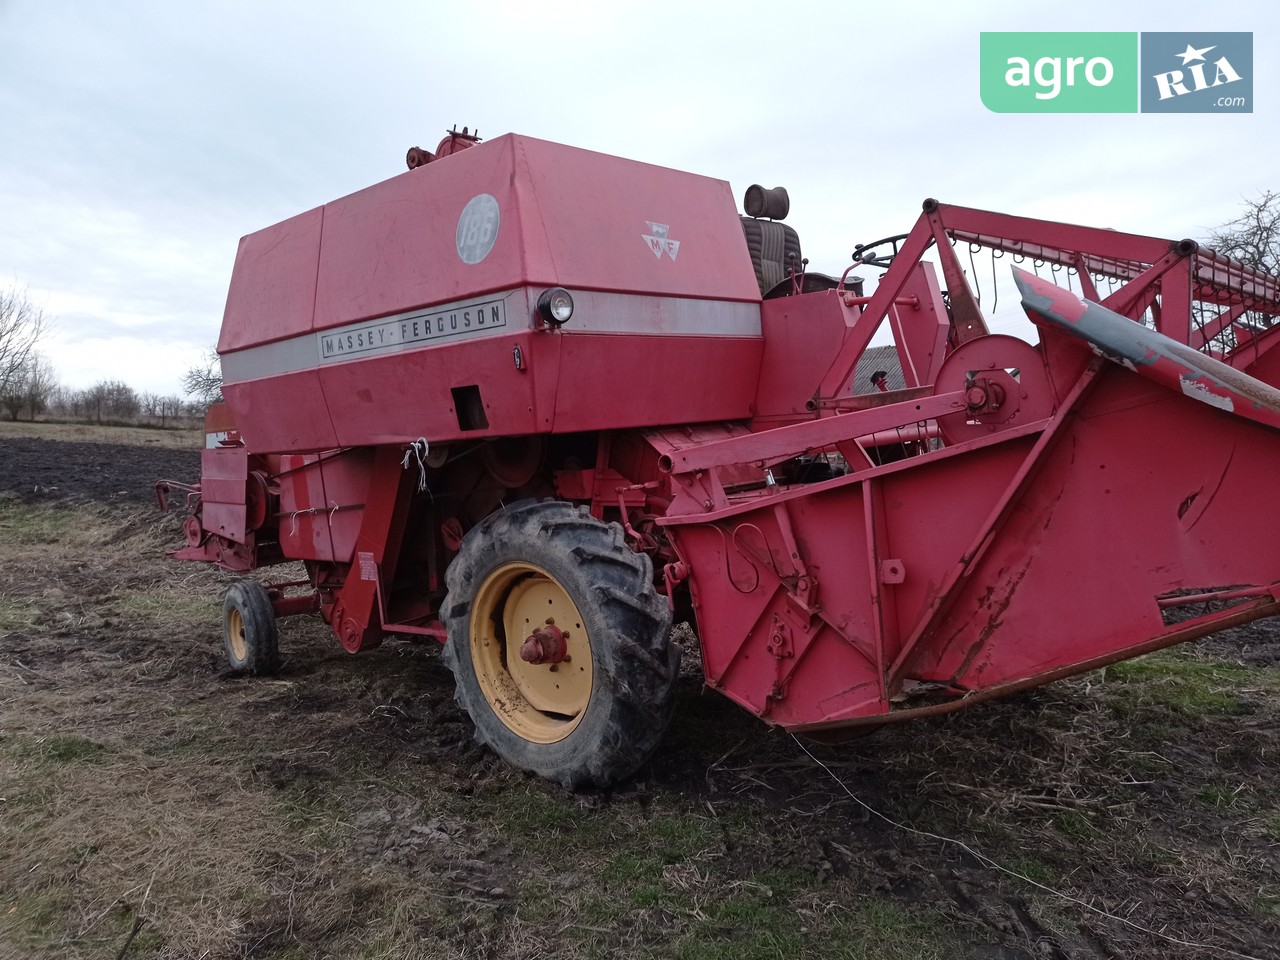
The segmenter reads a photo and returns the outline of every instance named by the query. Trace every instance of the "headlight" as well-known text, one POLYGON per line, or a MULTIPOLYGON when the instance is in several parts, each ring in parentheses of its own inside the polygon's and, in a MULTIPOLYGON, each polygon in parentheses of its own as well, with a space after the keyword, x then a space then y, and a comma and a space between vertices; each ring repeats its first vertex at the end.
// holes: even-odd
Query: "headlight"
POLYGON ((538 316, 550 327, 559 327, 571 318, 574 307, 572 296, 563 288, 555 287, 545 290, 539 297, 536 308, 538 316))

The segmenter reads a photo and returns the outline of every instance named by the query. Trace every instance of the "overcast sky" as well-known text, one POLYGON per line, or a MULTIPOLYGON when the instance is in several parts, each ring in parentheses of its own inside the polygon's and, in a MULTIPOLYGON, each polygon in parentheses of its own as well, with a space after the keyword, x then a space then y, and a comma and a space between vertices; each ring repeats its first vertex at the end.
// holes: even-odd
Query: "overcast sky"
POLYGON ((641 2, 285 3, 0 0, 0 286, 17 283, 58 322, 44 348, 65 384, 77 387, 116 377, 143 391, 177 393, 182 372, 215 342, 238 240, 247 233, 404 171, 404 152, 415 143, 432 150, 449 124, 476 126, 484 138, 515 132, 727 179, 738 196, 753 181, 790 188, 791 217, 814 267, 839 273, 856 244, 910 229, 923 198, 1158 235, 1199 237, 1239 213, 1243 199, 1280 186, 1280 14, 1275 3, 1106 2, 1032 3, 641 2), (1252 31, 1256 66, 1253 114, 1000 115, 987 111, 978 97, 978 42, 983 31, 1252 31))

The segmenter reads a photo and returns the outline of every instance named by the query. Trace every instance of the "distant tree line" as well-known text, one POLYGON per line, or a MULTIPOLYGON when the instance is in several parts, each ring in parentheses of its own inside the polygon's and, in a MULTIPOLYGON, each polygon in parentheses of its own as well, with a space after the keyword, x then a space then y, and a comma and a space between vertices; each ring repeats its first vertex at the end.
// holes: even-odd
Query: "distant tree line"
POLYGON ((207 407, 201 400, 148 392, 138 392, 122 381, 104 380, 88 388, 76 389, 58 384, 51 368, 42 358, 30 377, 16 379, 0 393, 0 408, 9 420, 34 419, 39 416, 100 423, 105 422, 151 423, 163 427, 172 426, 185 420, 202 417, 207 407))
POLYGON ((49 397, 46 409, 48 414, 68 419, 88 420, 93 422, 146 420, 165 427, 177 419, 203 416, 206 406, 198 401, 184 399, 175 395, 164 395, 148 392, 140 393, 121 381, 105 380, 85 389, 56 388, 49 397))
POLYGON ((37 352, 31 352, 22 363, 9 369, 0 388, 0 405, 10 420, 16 420, 24 412, 29 420, 46 410, 50 399, 58 385, 52 365, 45 357, 37 352))
MULTIPOLYGON (((78 389, 60 385, 51 361, 36 348, 51 331, 52 322, 42 310, 33 304, 25 290, 13 286, 0 292, 0 413, 12 420, 23 418, 33 420, 39 416, 98 422, 150 423, 163 427, 185 419, 202 417, 209 404, 221 397, 207 387, 197 391, 188 386, 190 398, 137 391, 121 380, 103 380, 88 388, 78 389)), ((218 370, 214 353, 199 370, 207 380, 218 370)), ((183 381, 186 385, 192 376, 189 372, 183 381)))

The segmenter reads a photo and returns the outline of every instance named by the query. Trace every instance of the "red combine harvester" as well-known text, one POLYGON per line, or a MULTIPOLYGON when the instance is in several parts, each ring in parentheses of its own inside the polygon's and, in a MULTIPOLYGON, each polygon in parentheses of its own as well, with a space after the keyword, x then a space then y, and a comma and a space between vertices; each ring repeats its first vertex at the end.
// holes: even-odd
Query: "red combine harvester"
POLYGON ((157 484, 162 506, 175 490, 187 492, 186 546, 174 555, 245 572, 293 560, 306 565, 303 582, 240 581, 226 594, 224 636, 233 666, 260 673, 278 665, 276 617, 317 611, 353 654, 394 635, 439 640, 478 738, 510 762, 572 787, 604 786, 633 774, 657 746, 671 715, 679 649, 669 639, 674 610, 688 611, 700 638, 706 683, 773 725, 822 736, 955 709, 1280 612, 1280 539, 1259 516, 1260 495, 1280 473, 1279 294, 1274 280, 1195 245, 926 202, 910 233, 859 249, 843 279, 808 273, 781 189, 749 188, 742 217, 725 182, 510 134, 482 144, 465 132, 448 136, 435 153, 410 150, 411 171, 242 239, 220 336, 225 404, 210 411, 200 485, 157 484), (991 333, 957 252, 983 251, 1031 269, 1015 276, 1040 343, 991 333), (874 334, 889 325, 902 387, 858 369, 874 334), (868 297, 852 269, 885 271, 868 297))

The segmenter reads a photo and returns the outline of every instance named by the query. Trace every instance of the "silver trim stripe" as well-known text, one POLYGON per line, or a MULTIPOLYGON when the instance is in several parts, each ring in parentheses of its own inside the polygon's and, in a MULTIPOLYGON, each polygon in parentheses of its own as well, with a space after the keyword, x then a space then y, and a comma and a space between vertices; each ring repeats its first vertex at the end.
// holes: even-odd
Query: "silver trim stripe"
POLYGON ((756 302, 738 302, 677 297, 661 297, 568 289, 575 303, 573 317, 559 330, 566 335, 577 333, 621 333, 645 336, 696 336, 759 337, 761 333, 760 304, 756 302))
POLYGON ((493 299, 394 317, 350 327, 322 331, 315 335, 321 362, 339 361, 367 354, 385 353, 431 341, 454 339, 468 332, 486 331, 506 326, 505 300, 493 299))
MULTIPOLYGON (((388 354, 421 349, 447 342, 473 339, 507 332, 507 317, 531 317, 527 289, 521 288, 425 309, 418 309, 305 334, 224 354, 221 358, 224 383, 234 384, 388 354), (478 323, 475 314, 483 304, 491 311, 486 315, 490 320, 496 303, 502 324, 478 323), (352 350, 337 351, 336 344, 351 338, 352 350), (467 326, 467 312, 472 312, 472 324, 467 326)), ((531 319, 522 325, 517 321, 516 330, 532 325, 531 319)))
MULTIPOLYGON (((533 306, 542 288, 522 288, 340 326, 231 352, 221 357, 224 382, 232 384, 396 353, 439 348, 455 342, 534 329, 533 306)), ((677 336, 758 337, 762 334, 759 303, 569 290, 575 301, 573 317, 554 335, 623 334, 638 336, 677 336)))

